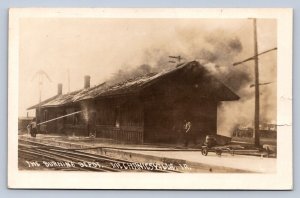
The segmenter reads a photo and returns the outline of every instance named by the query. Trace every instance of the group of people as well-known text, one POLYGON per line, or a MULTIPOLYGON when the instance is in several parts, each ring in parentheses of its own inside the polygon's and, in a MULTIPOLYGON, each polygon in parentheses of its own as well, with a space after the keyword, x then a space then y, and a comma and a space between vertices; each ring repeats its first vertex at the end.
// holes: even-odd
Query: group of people
POLYGON ((37 126, 36 118, 33 118, 33 119, 27 126, 28 133, 33 137, 36 137, 37 131, 38 133, 37 126))

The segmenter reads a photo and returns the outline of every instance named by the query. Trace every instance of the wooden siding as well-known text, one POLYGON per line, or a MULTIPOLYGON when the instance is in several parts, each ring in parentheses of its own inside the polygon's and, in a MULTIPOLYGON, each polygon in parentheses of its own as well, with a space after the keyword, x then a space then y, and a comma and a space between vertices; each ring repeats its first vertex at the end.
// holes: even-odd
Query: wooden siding
POLYGON ((137 97, 124 97, 122 98, 113 98, 109 99, 99 100, 95 102, 96 116, 96 136, 98 137, 114 139, 114 140, 122 142, 135 143, 143 143, 143 121, 144 123, 143 114, 143 106, 137 97))
POLYGON ((170 77, 170 78, 162 80, 160 84, 154 85, 145 90, 142 95, 145 106, 145 114, 144 141, 152 143, 157 142, 174 143, 183 142, 183 129, 184 121, 188 120, 192 122, 192 132, 195 139, 199 142, 203 141, 204 137, 209 134, 216 134, 217 130, 217 124, 216 120, 217 116, 217 100, 209 95, 206 87, 196 77, 192 78, 188 76, 184 76, 184 72, 179 74, 170 77))
MULTIPOLYGON (((220 100, 236 100, 239 98, 224 85, 209 75, 205 69, 201 67, 195 62, 191 62, 191 64, 175 69, 167 74, 142 83, 138 80, 133 87, 131 80, 124 84, 116 85, 115 89, 111 88, 102 93, 100 86, 98 95, 91 99, 90 97, 73 103, 69 103, 62 107, 58 107, 64 115, 79 110, 84 111, 80 114, 72 116, 65 119, 59 125, 53 121, 53 131, 57 127, 67 134, 83 135, 87 136, 94 133, 98 137, 108 138, 123 142, 144 143, 142 142, 160 143, 158 142, 173 143, 182 141, 184 119, 192 122, 192 132, 195 138, 202 141, 205 136, 209 134, 216 134, 217 130, 217 105, 220 100)), ((48 107, 48 120, 53 115, 48 107)), ((97 90, 93 88, 89 96, 93 96, 97 90)))
POLYGON ((143 143, 143 128, 141 127, 122 127, 118 128, 113 126, 97 125, 96 124, 97 132, 97 137, 107 138, 112 139, 118 142, 135 143, 143 143))
POLYGON ((65 124, 64 127, 64 133, 69 136, 87 136, 89 135, 87 130, 87 126, 85 125, 77 125, 69 124, 65 124))

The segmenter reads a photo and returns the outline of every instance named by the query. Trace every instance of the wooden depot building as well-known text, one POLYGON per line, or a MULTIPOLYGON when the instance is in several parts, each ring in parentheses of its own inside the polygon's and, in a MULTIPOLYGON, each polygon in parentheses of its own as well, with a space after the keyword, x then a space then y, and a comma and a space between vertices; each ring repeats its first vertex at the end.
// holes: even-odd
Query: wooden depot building
POLYGON ((62 85, 58 84, 58 93, 57 95, 27 109, 36 109, 37 119, 39 123, 69 114, 81 111, 78 113, 40 125, 40 130, 46 133, 59 133, 68 135, 85 136, 93 134, 97 137, 108 138, 121 142, 134 143, 176 143, 180 142, 184 121, 188 120, 192 122, 192 131, 199 142, 207 135, 217 133, 217 109, 219 101, 228 101, 239 100, 238 96, 209 72, 198 61, 192 61, 179 65, 172 69, 158 73, 152 73, 132 79, 127 80, 117 84, 109 85, 103 83, 90 88, 90 77, 85 75, 84 88, 80 90, 65 94, 62 94, 62 85))

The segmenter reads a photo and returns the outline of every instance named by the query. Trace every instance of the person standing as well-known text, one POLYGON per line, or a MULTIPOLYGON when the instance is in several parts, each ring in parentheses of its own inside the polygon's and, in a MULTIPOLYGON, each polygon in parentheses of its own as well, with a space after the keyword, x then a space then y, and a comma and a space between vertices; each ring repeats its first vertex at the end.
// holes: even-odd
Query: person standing
POLYGON ((191 132, 192 130, 192 123, 189 121, 185 120, 184 127, 184 143, 185 147, 187 147, 192 136, 191 132))
POLYGON ((34 119, 28 124, 27 128, 29 132, 32 137, 36 137, 37 131, 37 125, 36 118, 32 118, 34 119))

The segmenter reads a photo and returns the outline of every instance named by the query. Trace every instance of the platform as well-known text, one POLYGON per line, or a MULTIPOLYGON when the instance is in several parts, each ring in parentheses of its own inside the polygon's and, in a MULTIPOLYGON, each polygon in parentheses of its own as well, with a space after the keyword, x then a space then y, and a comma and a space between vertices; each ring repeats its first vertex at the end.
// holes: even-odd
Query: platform
POLYGON ((40 143, 71 149, 77 149, 89 153, 105 155, 138 162, 153 163, 178 163, 187 167, 186 172, 214 172, 218 173, 223 172, 237 172, 272 173, 276 172, 276 158, 267 158, 254 156, 238 155, 233 156, 228 153, 223 153, 220 157, 214 153, 210 153, 206 156, 203 156, 200 149, 178 147, 170 145, 156 145, 142 144, 144 145, 119 143, 108 139, 83 137, 72 137, 53 135, 38 134, 36 138, 33 138, 28 135, 19 135, 19 140, 28 140, 40 143))

